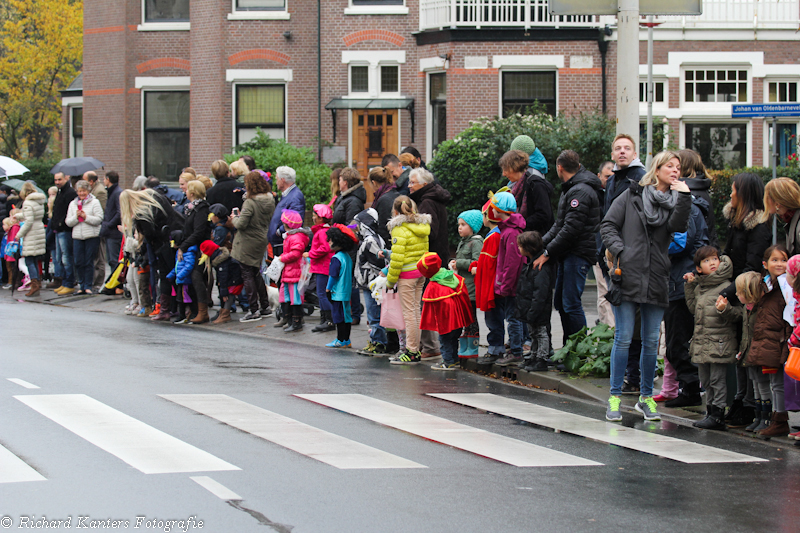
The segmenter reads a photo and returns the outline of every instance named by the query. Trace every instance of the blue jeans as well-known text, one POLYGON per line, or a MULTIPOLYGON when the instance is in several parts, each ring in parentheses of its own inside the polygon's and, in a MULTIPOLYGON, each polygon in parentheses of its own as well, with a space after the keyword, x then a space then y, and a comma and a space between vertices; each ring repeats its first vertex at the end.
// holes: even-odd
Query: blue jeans
POLYGON ((653 381, 656 367, 660 325, 666 308, 650 304, 639 304, 623 301, 621 305, 613 307, 616 324, 614 342, 611 355, 611 361, 610 394, 616 396, 620 395, 628 359, 628 355, 634 332, 636 317, 636 307, 640 308, 642 346, 640 360, 640 394, 644 397, 652 396, 653 381))
POLYGON ((68 288, 74 288, 75 282, 73 267, 73 241, 71 231, 65 231, 56 233, 56 245, 54 261, 57 265, 60 265, 62 285, 68 288))
POLYGON ((561 259, 558 266, 554 296, 554 306, 559 312, 561 318, 565 344, 569 336, 577 332, 586 325, 586 319, 582 305, 581 297, 584 291, 587 274, 592 267, 591 263, 585 259, 569 253, 561 259))
POLYGON ((386 329, 380 325, 380 321, 381 307, 373 298, 369 289, 362 289, 364 297, 366 312, 370 333, 370 341, 374 343, 379 343, 385 346, 388 344, 386 329))
POLYGON ((38 267, 36 258, 31 256, 30 257, 26 256, 24 259, 29 272, 29 278, 32 280, 38 280, 39 276, 38 267))
POLYGON ((351 314, 353 319, 360 319, 363 311, 363 307, 361 303, 360 304, 359 290, 355 282, 352 285, 350 305, 351 305, 351 314))
POLYGON ((442 358, 445 364, 450 365, 459 362, 458 351, 459 338, 463 329, 459 328, 448 333, 439 335, 439 340, 442 358))
POLYGON ((326 289, 329 277, 329 276, 323 274, 315 273, 317 297, 318 296, 320 308, 321 311, 331 311, 332 307, 331 302, 327 299, 326 289))
POLYGON ((76 271, 79 275, 81 282, 80 290, 91 290, 93 281, 94 269, 94 261, 100 241, 99 237, 82 240, 73 240, 76 271))
POLYGON ((505 351, 505 322, 508 321, 508 333, 511 352, 516 355, 522 355, 522 333, 523 329, 521 320, 515 318, 516 312, 516 298, 513 296, 504 297, 496 296, 495 301, 495 307, 484 314, 487 327, 489 330, 487 337, 489 346, 488 355, 502 355, 505 351))

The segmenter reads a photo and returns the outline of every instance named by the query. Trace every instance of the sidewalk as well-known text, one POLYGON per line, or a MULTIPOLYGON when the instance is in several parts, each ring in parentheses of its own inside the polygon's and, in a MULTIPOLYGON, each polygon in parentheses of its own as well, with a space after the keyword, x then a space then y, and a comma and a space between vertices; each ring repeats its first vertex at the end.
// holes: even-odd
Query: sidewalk
MULTIPOLYGON (((473 359, 464 361, 464 369, 491 379, 500 379, 512 385, 546 390, 605 405, 609 395, 609 378, 580 377, 551 369, 545 372, 527 372, 516 367, 478 366, 473 359)), ((233 321, 220 325, 207 324, 178 326, 168 322, 154 322, 147 319, 133 317, 129 319, 147 323, 156 328, 200 328, 299 343, 320 348, 335 338, 335 332, 315 333, 310 331, 319 321, 318 313, 306 318, 304 331, 288 334, 283 332, 282 328, 274 328, 275 318, 269 317, 255 322, 241 323, 237 320, 244 315, 240 312, 232 315, 233 321)), ((75 308, 83 311, 122 314, 129 300, 119 296, 94 295, 90 296, 58 296, 53 291, 42 289, 39 297, 26 299, 22 293, 16 291, 14 300, 75 308)), ((659 412, 664 420, 684 426, 703 418, 704 406, 691 407, 682 409, 669 409, 659 405, 659 412)), ((593 325, 597 317, 595 286, 587 284, 583 299, 588 324, 593 325)), ((361 325, 353 326, 351 337, 353 346, 352 353, 366 346, 369 341, 369 335, 365 317, 362 317, 361 325)), ((551 323, 554 350, 562 346, 562 330, 559 314, 554 310, 551 323)), ((635 413, 634 406, 639 396, 634 395, 624 395, 622 399, 622 410, 631 413, 635 413)), ((481 347, 485 349, 487 329, 482 314, 479 310, 479 321, 481 325, 481 347)), ((794 442, 784 438, 769 440, 774 446, 787 446, 794 442)), ((790 425, 800 425, 800 413, 790 413, 790 425)), ((0 298, 11 301, 10 291, 2 290, 0 298)), ((753 437, 742 430, 730 430, 731 432, 753 437)), ((655 382, 656 392, 660 387, 660 377, 655 382)), ((212 316, 216 314, 217 308, 209 310, 212 316)))

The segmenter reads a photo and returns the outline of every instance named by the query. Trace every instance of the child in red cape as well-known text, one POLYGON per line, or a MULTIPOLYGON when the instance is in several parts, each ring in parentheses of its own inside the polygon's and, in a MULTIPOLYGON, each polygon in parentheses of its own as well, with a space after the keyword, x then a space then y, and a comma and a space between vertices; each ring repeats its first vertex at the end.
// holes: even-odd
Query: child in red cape
POLYGON ((436 253, 427 252, 417 264, 417 268, 423 276, 430 279, 422 297, 423 303, 420 325, 420 329, 434 331, 440 333, 440 342, 443 361, 431 367, 432 369, 450 371, 459 369, 458 342, 462 328, 472 323, 475 319, 472 312, 470 297, 463 278, 449 270, 441 268, 441 260, 436 253))

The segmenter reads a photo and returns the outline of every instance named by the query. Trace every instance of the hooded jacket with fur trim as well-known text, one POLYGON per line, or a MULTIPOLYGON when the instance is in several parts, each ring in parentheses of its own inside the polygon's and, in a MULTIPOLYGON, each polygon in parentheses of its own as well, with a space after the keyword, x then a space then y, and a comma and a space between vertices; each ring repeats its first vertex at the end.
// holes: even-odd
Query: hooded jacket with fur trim
POLYGON ((387 287, 392 288, 401 277, 406 278, 412 278, 422 276, 417 269, 417 263, 429 249, 429 238, 431 230, 432 216, 418 213, 408 216, 402 214, 392 218, 387 225, 392 238, 392 251, 387 278, 387 287))
POLYGON ((22 251, 21 255, 24 257, 34 257, 46 254, 46 237, 43 222, 47 197, 41 193, 35 192, 28 195, 25 199, 23 203, 21 212, 17 213, 15 216, 18 221, 23 222, 16 236, 16 240, 22 240, 22 251))
MULTIPOLYGON (((743 272, 754 271, 759 272, 762 267, 763 254, 771 244, 771 231, 766 219, 766 213, 762 210, 758 210, 748 213, 739 225, 735 225, 732 219, 734 215, 730 201, 723 209, 723 215, 728 222, 728 236, 726 245, 723 253, 730 258, 733 266, 732 277, 735 283, 735 278, 743 272)), ((730 300, 738 301, 735 296, 735 285, 733 283, 721 293, 730 300)))

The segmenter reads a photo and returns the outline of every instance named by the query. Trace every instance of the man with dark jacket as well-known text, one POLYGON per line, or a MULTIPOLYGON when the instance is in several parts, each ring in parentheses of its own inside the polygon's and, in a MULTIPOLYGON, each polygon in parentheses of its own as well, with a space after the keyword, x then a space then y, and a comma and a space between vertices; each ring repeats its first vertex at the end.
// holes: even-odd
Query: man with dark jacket
POLYGON ((276 256, 282 253, 284 228, 281 219, 283 211, 287 209, 296 211, 299 213, 305 213, 305 198, 302 192, 296 185, 296 173, 294 169, 287 166, 281 166, 276 169, 276 187, 281 194, 280 200, 277 204, 268 230, 268 240, 273 246, 273 252, 276 256))
POLYGON ((645 167, 638 158, 634 141, 630 135, 622 133, 616 136, 612 144, 612 159, 615 164, 613 171, 613 175, 607 180, 605 190, 605 204, 603 210, 604 215, 607 213, 611 205, 616 198, 629 188, 630 181, 639 182, 646 172, 645 167))
POLYGON ((55 235, 56 243, 54 258, 54 281, 46 288, 55 288, 58 294, 64 293, 69 294, 73 293, 75 281, 74 277, 72 229, 66 223, 66 217, 69 204, 78 195, 71 186, 69 178, 62 173, 57 173, 54 177, 55 185, 59 189, 53 204, 53 215, 50 220, 50 226, 55 235))
POLYGON ((533 266, 538 269, 552 257, 559 261, 554 298, 554 304, 561 317, 565 344, 568 337, 586 325, 586 320, 581 301, 587 274, 596 260, 596 233, 602 217, 602 209, 599 203, 598 192, 602 187, 598 177, 583 167, 580 163, 578 154, 570 150, 564 150, 556 160, 557 174, 563 182, 556 221, 552 227, 543 238, 545 248, 543 254, 533 262, 533 266))
POLYGON ((223 160, 219 160, 212 163, 211 172, 217 180, 215 185, 208 189, 206 196, 207 202, 211 205, 218 203, 224 205, 230 213, 234 208, 241 209, 243 203, 244 185, 233 178, 228 176, 228 166, 223 160))
POLYGON ((119 186, 119 174, 115 171, 111 171, 105 174, 104 181, 108 195, 108 199, 100 232, 100 237, 105 239, 106 243, 107 260, 112 272, 116 269, 119 262, 119 255, 122 243, 122 235, 118 228, 121 223, 121 217, 119 203, 119 197, 122 191, 119 186))
POLYGON ((447 213, 446 205, 452 198, 451 194, 440 185, 435 183, 433 176, 428 170, 418 168, 411 171, 409 178, 410 197, 417 205, 419 213, 428 214, 432 216, 431 229, 429 240, 429 251, 436 253, 441 259, 443 264, 449 264, 449 247, 447 213))

